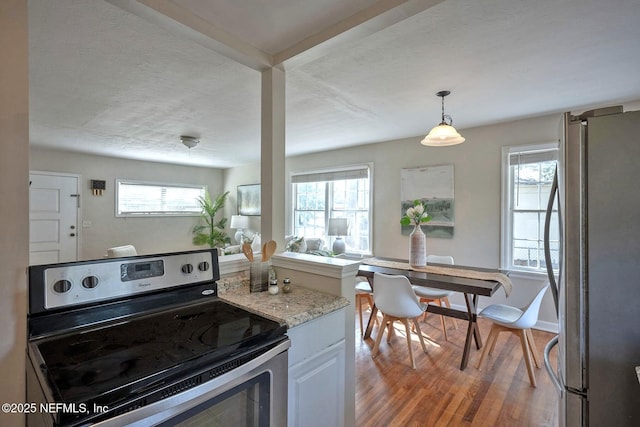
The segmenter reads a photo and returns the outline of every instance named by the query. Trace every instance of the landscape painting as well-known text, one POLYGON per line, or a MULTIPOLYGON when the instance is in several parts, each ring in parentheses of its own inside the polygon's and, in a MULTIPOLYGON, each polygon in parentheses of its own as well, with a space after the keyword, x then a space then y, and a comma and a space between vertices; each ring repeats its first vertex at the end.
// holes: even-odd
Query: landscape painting
MULTIPOLYGON (((454 231, 454 165, 447 165, 427 166, 403 169, 401 171, 401 217, 405 214, 406 210, 413 205, 414 200, 419 200, 425 204, 428 214, 432 217, 431 221, 421 226, 428 237, 447 238, 452 238, 454 231)), ((410 226, 401 226, 401 233, 408 236, 414 227, 410 226)))
POLYGON ((237 187, 237 210, 239 215, 252 216, 259 216, 261 213, 261 188, 260 184, 254 184, 250 185, 241 185, 237 187))

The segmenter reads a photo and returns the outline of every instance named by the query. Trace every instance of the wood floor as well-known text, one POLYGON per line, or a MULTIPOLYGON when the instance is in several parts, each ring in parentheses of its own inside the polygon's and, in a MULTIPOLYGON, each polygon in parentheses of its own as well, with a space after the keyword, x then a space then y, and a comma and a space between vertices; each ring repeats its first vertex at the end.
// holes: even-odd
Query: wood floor
MULTIPOLYGON (((378 328, 374 327, 371 339, 361 339, 358 321, 356 317, 356 423, 357 427, 374 426, 508 426, 557 426, 558 395, 543 366, 535 370, 537 389, 530 386, 519 340, 514 334, 500 333, 493 355, 486 357, 481 370, 475 368, 481 354, 473 345, 468 367, 462 372, 459 368, 467 326, 462 320, 455 320, 459 329, 454 329, 451 319, 447 319, 448 342, 444 340, 438 316, 432 314, 420 326, 425 337, 428 354, 423 352, 414 333, 412 343, 417 370, 411 369, 403 325, 396 321, 396 337, 387 345, 385 335, 380 345, 380 352, 376 359, 370 358, 378 328)), ((553 335, 542 331, 532 331, 541 363, 543 348, 553 335)), ((490 322, 480 318, 479 325, 484 343, 490 328, 490 322)), ((556 357, 554 349, 551 359, 556 357)), ((365 323, 369 315, 365 313, 365 323)))

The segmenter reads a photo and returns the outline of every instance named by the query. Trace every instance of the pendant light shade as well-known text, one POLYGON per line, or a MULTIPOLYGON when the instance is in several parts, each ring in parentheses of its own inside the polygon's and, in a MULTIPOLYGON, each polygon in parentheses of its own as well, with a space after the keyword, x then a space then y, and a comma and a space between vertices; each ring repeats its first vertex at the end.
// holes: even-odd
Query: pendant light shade
POLYGON ((195 137, 182 135, 184 136, 180 136, 180 140, 184 145, 190 149, 195 147, 199 144, 200 140, 195 137))
POLYGON ((428 135, 420 143, 427 146, 447 146, 459 144, 465 141, 465 138, 460 135, 452 125, 452 120, 450 116, 444 114, 444 97, 450 94, 450 91, 439 91, 436 95, 442 97, 442 120, 440 124, 432 128, 428 135))

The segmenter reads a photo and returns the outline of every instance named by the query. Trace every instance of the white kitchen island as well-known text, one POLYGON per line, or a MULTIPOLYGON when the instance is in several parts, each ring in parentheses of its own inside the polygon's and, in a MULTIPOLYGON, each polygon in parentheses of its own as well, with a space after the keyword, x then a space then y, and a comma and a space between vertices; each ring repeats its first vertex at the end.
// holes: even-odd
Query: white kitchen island
POLYGON ((276 256, 271 260, 280 284, 285 277, 291 278, 293 291, 287 295, 281 292, 274 296, 266 292, 250 293, 248 283, 248 263, 240 258, 231 259, 224 256, 220 259, 222 278, 219 282, 219 295, 221 299, 285 324, 292 343, 289 356, 288 426, 300 427, 329 426, 350 427, 355 425, 355 327, 353 302, 355 276, 358 266, 357 262, 309 255, 284 253, 276 256))

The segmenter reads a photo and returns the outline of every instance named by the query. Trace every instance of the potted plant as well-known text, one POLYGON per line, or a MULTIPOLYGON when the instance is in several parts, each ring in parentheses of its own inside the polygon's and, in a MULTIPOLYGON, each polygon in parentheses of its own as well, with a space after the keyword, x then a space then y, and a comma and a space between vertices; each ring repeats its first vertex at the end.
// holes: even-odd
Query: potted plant
POLYGON ((228 191, 211 200, 207 191, 204 197, 199 197, 198 200, 202 209, 201 214, 204 224, 196 225, 193 229, 194 236, 192 241, 194 245, 203 245, 208 244, 210 248, 223 248, 226 244, 230 243, 230 237, 227 236, 224 230, 226 224, 227 218, 223 218, 216 222, 215 217, 218 211, 223 208, 229 191, 228 191))

